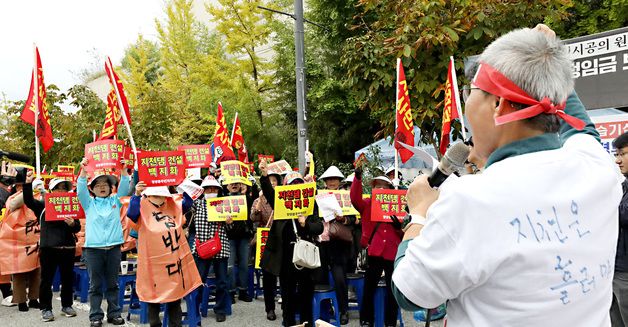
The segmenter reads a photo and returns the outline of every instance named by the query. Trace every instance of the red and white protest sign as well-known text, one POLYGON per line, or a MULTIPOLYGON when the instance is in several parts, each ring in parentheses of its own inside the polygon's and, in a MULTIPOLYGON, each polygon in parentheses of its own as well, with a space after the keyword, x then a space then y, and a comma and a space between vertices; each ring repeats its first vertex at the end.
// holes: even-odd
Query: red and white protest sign
MULTIPOLYGON (((124 167, 128 169, 134 169, 135 157, 135 155, 131 147, 125 147, 124 153, 123 158, 124 156, 124 167)), ((142 151, 138 149, 136 150, 138 154, 142 151)))
POLYGON ((209 167, 212 161, 211 149, 211 145, 186 145, 184 146, 178 146, 177 150, 185 152, 187 167, 185 168, 205 168, 209 167))
POLYGON ((85 215, 84 211, 79 201, 77 194, 73 192, 57 192, 53 193, 46 193, 45 198, 45 221, 62 221, 68 218, 75 219, 84 219, 85 215))
POLYGON ((282 175, 292 171, 292 169, 288 162, 284 160, 279 160, 281 161, 274 162, 270 164, 268 164, 267 168, 268 174, 277 174, 282 175))
POLYGON ((265 159, 267 163, 273 163, 274 161, 274 155, 270 155, 258 154, 258 162, 260 162, 264 159, 265 159))
POLYGON ((620 114, 616 115, 613 115, 590 117, 600 135, 602 145, 610 154, 614 154, 616 151, 612 144, 613 140, 625 132, 628 132, 628 114, 620 114))
POLYGON ((72 173, 73 172, 63 172, 59 171, 57 172, 53 172, 52 175, 56 178, 71 182, 75 182, 77 177, 77 176, 72 173))
POLYGON ((147 186, 161 186, 178 185, 186 178, 186 170, 185 153, 182 151, 143 151, 138 154, 138 174, 141 181, 145 182, 147 186))
POLYGON ((380 189, 374 189, 371 198, 371 220, 377 222, 392 222, 390 216, 395 215, 401 220, 406 214, 405 207, 407 203, 406 190, 380 189))
POLYGON ((92 171, 100 169, 112 168, 119 169, 123 167, 124 152, 125 146, 123 140, 102 140, 91 143, 85 145, 85 156, 88 160, 87 170, 92 171))

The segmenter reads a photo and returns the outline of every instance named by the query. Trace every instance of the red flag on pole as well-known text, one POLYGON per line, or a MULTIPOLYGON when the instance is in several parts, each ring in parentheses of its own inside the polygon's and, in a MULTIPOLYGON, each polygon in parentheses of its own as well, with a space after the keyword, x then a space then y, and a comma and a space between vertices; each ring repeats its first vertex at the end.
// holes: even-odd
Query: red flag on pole
POLYGON ((248 156, 248 152, 246 148, 240 123, 239 117, 236 112, 231 142, 231 146, 237 150, 238 150, 238 160, 244 163, 249 163, 248 156))
POLYGON ((218 111, 216 119, 216 129, 213 140, 214 146, 214 157, 217 164, 220 164, 221 161, 233 160, 235 159, 235 155, 229 143, 229 137, 221 103, 219 101, 218 106, 218 111))
MULTIPOLYGON (((117 103, 117 99, 115 96, 115 87, 116 85, 120 96, 121 103, 124 108, 124 112, 126 116, 128 123, 131 124, 131 120, 128 102, 124 92, 124 88, 122 83, 120 79, 113 68, 111 64, 111 60, 107 57, 108 66, 106 63, 105 67, 110 83, 114 89, 113 93, 114 97, 113 99, 113 103, 117 103), (115 82, 112 80, 111 75, 115 80, 115 82)), ((124 124, 121 115, 118 115, 119 119, 117 124, 124 124)), ((108 101, 109 103, 109 96, 108 101)))
POLYGON ((413 155, 413 152, 403 147, 399 142, 412 146, 414 146, 414 127, 407 84, 401 60, 397 60, 397 81, 396 118, 395 147, 398 151, 403 163, 407 162, 413 155))
POLYGON ((455 74, 453 62, 453 58, 450 58, 447 80, 445 87, 445 99, 442 119, 442 123, 440 147, 440 153, 444 155, 450 142, 451 122, 454 119, 459 118, 457 99, 456 95, 457 83, 454 78, 455 74))
POLYGON ((119 109, 117 104, 117 100, 115 90, 111 90, 107 97, 107 107, 105 121, 98 140, 113 139, 117 136, 117 124, 124 124, 121 117, 119 109))
POLYGON ((42 65, 39 53, 37 48, 35 48, 36 56, 36 66, 33 72, 28 97, 21 115, 21 119, 25 122, 33 126, 37 123, 36 134, 43 147, 44 152, 47 152, 53 146, 54 141, 46 99, 46 89, 44 81, 42 65), (37 86, 38 90, 35 90, 35 77, 37 80, 37 86), (35 110, 37 110, 37 122, 35 122, 35 110))

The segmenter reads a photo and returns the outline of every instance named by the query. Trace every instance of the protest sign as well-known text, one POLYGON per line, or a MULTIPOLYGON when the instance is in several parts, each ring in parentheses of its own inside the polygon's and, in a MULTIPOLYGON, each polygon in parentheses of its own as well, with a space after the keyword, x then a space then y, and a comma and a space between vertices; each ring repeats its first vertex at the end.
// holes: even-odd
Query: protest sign
POLYGON ((364 164, 368 162, 368 160, 365 154, 366 153, 361 153, 358 157, 354 162, 353 164, 355 168, 363 166, 364 164))
POLYGON ((57 192, 53 193, 46 193, 45 198, 45 212, 46 210, 45 219, 47 221, 62 221, 68 218, 75 219, 81 219, 85 218, 85 213, 79 202, 77 194, 73 192, 64 192, 62 193, 57 192))
POLYGON ((342 216, 353 215, 358 215, 359 213, 352 205, 350 197, 350 190, 319 190, 319 194, 323 194, 326 193, 335 195, 336 199, 342 210, 342 216))
MULTIPOLYGON (((134 167, 135 159, 135 155, 132 148, 128 147, 126 147, 124 151, 124 167, 128 169, 133 169, 134 167)), ((142 150, 137 150, 138 156, 141 151, 142 150)))
POLYGON ((615 114, 613 115, 599 116, 591 117, 592 122, 595 124, 596 129, 600 135, 602 145, 609 154, 613 155, 618 151, 612 144, 613 140, 622 134, 628 131, 628 114, 615 114))
POLYGON ((85 144, 85 156, 88 160, 87 170, 90 171, 109 168, 121 169, 123 165, 124 151, 125 148, 123 140, 103 140, 85 144))
POLYGON ((407 190, 378 189, 374 189, 372 194, 371 207, 371 221, 380 222, 392 222, 390 216, 394 215, 401 219, 406 216, 405 205, 406 207, 407 200, 406 196, 407 190))
POLYGON ((274 220, 289 219, 297 219, 299 215, 308 216, 313 214, 315 203, 316 183, 307 183, 305 184, 301 184, 281 186, 277 186, 275 189, 274 212, 274 220))
POLYGON ((187 145, 183 146, 178 146, 177 150, 186 152, 185 153, 187 163, 186 168, 205 168, 209 167, 212 161, 211 149, 211 145, 187 145))
POLYGON ((264 252, 267 240, 269 235, 270 229, 271 228, 259 227, 257 228, 256 243, 255 268, 260 270, 261 259, 264 252))
POLYGON ((185 156, 183 151, 142 151, 138 156, 138 174, 141 181, 145 182, 147 186, 160 186, 179 185, 185 178, 185 156))
POLYGON ((204 193, 204 189, 188 179, 185 179, 176 189, 179 194, 187 193, 190 197, 194 200, 198 199, 204 193))
POLYGON ((74 174, 74 170, 75 170, 74 166, 68 165, 58 165, 58 167, 57 171, 60 172, 68 172, 74 174))
POLYGON ((233 160, 228 161, 224 161, 220 163, 221 175, 224 179, 223 184, 242 183, 251 187, 252 183, 248 180, 248 175, 249 169, 248 165, 239 161, 233 160))
POLYGON ((288 162, 284 160, 279 160, 281 161, 274 162, 270 164, 268 164, 267 168, 268 174, 277 174, 282 175, 287 174, 287 173, 292 171, 292 169, 288 162))
POLYGON ((71 172, 53 172, 52 175, 55 178, 61 179, 67 181, 72 182, 72 183, 76 181, 76 176, 71 172))
POLYGON ((274 161, 274 155, 270 155, 258 154, 258 162, 261 162, 264 158, 268 164, 273 163, 274 161))
POLYGON ((192 180, 202 180, 201 173, 201 168, 189 168, 187 169, 186 170, 186 178, 192 180))
POLYGON ((206 200, 208 221, 219 222, 224 222, 229 216, 235 221, 243 221, 247 220, 248 212, 246 197, 245 195, 239 195, 237 196, 231 196, 215 198, 206 200))
POLYGON ((316 203, 319 209, 319 216, 324 219, 324 221, 328 222, 334 220, 336 216, 342 216, 342 209, 339 204, 334 194, 326 193, 316 195, 316 203))

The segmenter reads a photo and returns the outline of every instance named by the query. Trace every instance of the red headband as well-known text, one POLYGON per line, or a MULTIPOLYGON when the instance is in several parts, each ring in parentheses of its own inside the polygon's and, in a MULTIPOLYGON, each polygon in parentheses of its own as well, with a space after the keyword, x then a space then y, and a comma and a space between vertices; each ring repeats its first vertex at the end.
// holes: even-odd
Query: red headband
POLYGON ((497 70, 485 63, 480 63, 478 70, 474 78, 473 84, 484 91, 489 93, 506 99, 515 103, 519 103, 528 105, 530 106, 503 116, 496 117, 495 120, 496 125, 500 125, 533 117, 543 113, 556 115, 573 127, 579 130, 583 129, 585 125, 584 121, 564 113, 565 101, 557 105, 553 104, 549 98, 545 97, 540 101, 533 98, 505 76, 497 70))

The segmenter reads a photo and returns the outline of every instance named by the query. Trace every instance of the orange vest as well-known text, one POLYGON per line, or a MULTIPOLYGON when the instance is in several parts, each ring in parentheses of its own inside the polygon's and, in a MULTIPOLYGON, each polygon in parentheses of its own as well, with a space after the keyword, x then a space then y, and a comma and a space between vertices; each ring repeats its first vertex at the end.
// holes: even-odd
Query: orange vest
MULTIPOLYGON (((5 275, 29 272, 39 268, 39 246, 40 230, 39 221, 32 210, 30 210, 24 205, 14 212, 8 209, 0 229, 0 263, 0 271, 5 275)), ((7 201, 8 204, 21 193, 18 193, 11 196, 7 201)), ((36 196, 37 200, 41 196, 36 196)))
POLYGON ((137 228, 135 223, 130 219, 126 216, 127 214, 128 207, 130 203, 130 197, 126 196, 124 197, 120 197, 120 199, 122 206, 120 215, 123 233, 124 242, 121 247, 121 252, 126 252, 135 248, 136 248, 136 239, 130 236, 130 231, 137 228))
POLYGON ((80 232, 76 233, 76 242, 75 253, 75 257, 77 257, 81 256, 83 251, 83 247, 85 243, 85 232, 86 220, 84 219, 79 219, 80 225, 81 223, 81 227, 80 232))
POLYGON ((138 265, 136 286, 139 299, 144 302, 153 303, 165 303, 179 300, 200 286, 202 283, 186 238, 182 226, 184 222, 181 199, 168 198, 161 208, 154 207, 146 198, 141 200, 140 208, 141 216, 137 224, 138 228, 138 238, 137 242, 138 254, 138 265))

